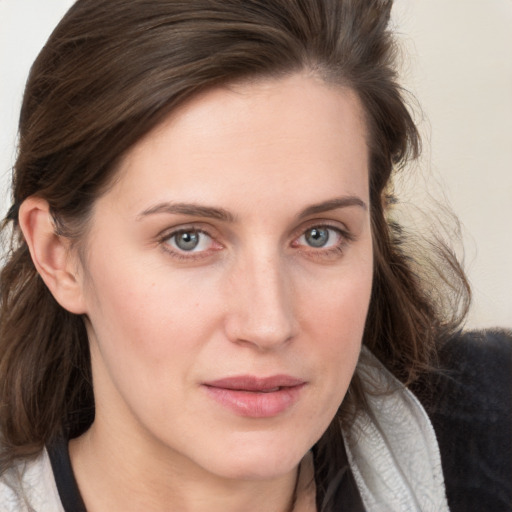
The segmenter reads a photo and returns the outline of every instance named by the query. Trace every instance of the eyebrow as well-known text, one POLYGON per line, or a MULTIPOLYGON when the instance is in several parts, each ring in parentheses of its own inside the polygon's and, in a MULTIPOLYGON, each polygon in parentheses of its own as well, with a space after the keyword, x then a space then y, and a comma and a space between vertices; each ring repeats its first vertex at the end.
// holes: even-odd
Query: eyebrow
POLYGON ((356 206, 360 207, 366 211, 368 208, 366 203, 360 198, 356 196, 342 196, 344 197, 334 198, 305 208, 299 215, 299 219, 320 213, 322 213, 341 208, 356 206))
POLYGON ((205 217, 232 223, 236 220, 235 216, 223 208, 219 208, 200 205, 193 203, 177 203, 163 202, 165 203, 160 203, 145 210, 137 216, 137 220, 141 220, 150 215, 163 213, 170 214, 177 214, 201 217, 205 217))
MULTIPOLYGON (((194 203, 181 203, 163 202, 149 208, 137 215, 137 220, 139 221, 148 216, 161 213, 170 214, 177 214, 210 218, 230 223, 234 223, 237 217, 230 212, 222 208, 199 205, 194 203)), ((367 204, 360 198, 356 196, 346 196, 332 199, 307 207, 299 214, 298 218, 302 219, 308 216, 341 208, 357 206, 367 210, 367 204)))

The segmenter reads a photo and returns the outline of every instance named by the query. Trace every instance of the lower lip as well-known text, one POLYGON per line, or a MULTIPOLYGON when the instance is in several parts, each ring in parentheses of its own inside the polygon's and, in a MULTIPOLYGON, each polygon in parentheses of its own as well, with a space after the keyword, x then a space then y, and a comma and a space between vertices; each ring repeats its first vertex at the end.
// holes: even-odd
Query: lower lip
POLYGON ((240 416, 256 418, 266 418, 276 416, 284 412, 298 401, 300 393, 304 386, 304 383, 296 386, 285 387, 273 392, 262 392, 242 391, 210 386, 204 386, 210 397, 222 405, 230 409, 240 416))

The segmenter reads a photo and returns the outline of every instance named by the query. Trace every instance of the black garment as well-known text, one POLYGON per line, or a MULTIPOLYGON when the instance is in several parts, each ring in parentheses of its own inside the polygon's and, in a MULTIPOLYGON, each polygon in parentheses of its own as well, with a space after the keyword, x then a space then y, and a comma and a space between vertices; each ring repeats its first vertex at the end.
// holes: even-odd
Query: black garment
MULTIPOLYGON (((440 353, 441 370, 414 384, 412 388, 422 403, 430 417, 438 440, 450 512, 512 512, 512 333, 497 332, 459 334, 443 346, 440 353)), ((61 501, 66 512, 86 512, 70 464, 67 439, 60 438, 47 447, 61 501)), ((344 466, 328 477, 333 484, 330 488, 332 499, 325 512, 364 512, 364 507, 347 461, 344 466)))
POLYGON ((69 454, 67 438, 59 437, 52 443, 47 446, 47 449, 59 495, 65 512, 87 512, 76 482, 72 468, 69 454))
POLYGON ((512 332, 498 331, 460 333, 440 349, 440 361, 441 371, 430 376, 412 387, 429 415, 438 439, 449 507, 451 512, 512 512, 512 332))

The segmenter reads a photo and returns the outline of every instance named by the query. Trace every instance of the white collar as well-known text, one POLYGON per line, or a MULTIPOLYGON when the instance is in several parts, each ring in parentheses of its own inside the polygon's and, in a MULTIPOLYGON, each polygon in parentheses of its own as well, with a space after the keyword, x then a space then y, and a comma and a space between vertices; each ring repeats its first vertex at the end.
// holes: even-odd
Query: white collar
POLYGON ((415 396, 388 371, 364 346, 356 371, 363 385, 369 409, 358 414, 350 429, 343 432, 350 465, 364 504, 368 512, 448 512, 439 448, 433 428, 425 411, 415 396))

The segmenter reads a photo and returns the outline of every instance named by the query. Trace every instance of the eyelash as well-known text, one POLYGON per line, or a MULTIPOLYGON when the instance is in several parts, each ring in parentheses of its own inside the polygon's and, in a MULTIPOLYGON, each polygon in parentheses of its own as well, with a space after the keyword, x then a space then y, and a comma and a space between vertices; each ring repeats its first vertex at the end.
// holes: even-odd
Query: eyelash
POLYGON ((203 229, 195 227, 187 227, 181 228, 163 234, 159 239, 159 243, 166 252, 176 259, 184 261, 193 261, 202 259, 223 248, 222 244, 215 242, 215 238, 203 229), (201 235, 205 235, 211 239, 212 243, 216 243, 218 247, 212 250, 196 251, 188 251, 171 248, 169 241, 181 234, 185 234, 188 233, 195 233, 201 235))
POLYGON ((301 234, 293 239, 292 246, 296 247, 301 254, 307 253, 307 256, 314 259, 327 260, 343 255, 348 245, 356 239, 348 230, 341 229, 339 226, 335 226, 327 223, 322 224, 312 224, 301 230, 301 234), (296 244, 296 241, 305 236, 308 231, 312 231, 313 229, 317 229, 321 230, 325 229, 336 232, 336 233, 340 240, 333 246, 328 248, 316 248, 309 246, 305 246, 296 244))
MULTIPOLYGON (((339 227, 324 223, 325 224, 313 224, 301 229, 300 234, 293 239, 291 246, 297 249, 300 254, 304 254, 311 258, 318 259, 329 259, 333 257, 340 256, 344 253, 347 246, 356 239, 350 232, 339 227), (317 248, 297 244, 297 240, 306 235, 307 231, 312 231, 313 229, 334 231, 340 239, 334 246, 325 249, 321 247, 317 248)), ((191 227, 180 228, 163 234, 159 237, 158 243, 162 246, 163 250, 177 260, 188 261, 196 261, 207 257, 220 250, 225 246, 218 242, 214 238, 207 230, 191 226, 191 227), (212 243, 218 245, 213 249, 207 249, 203 251, 188 251, 171 248, 169 241, 177 236, 188 233, 194 233, 207 236, 212 240, 212 243)))

